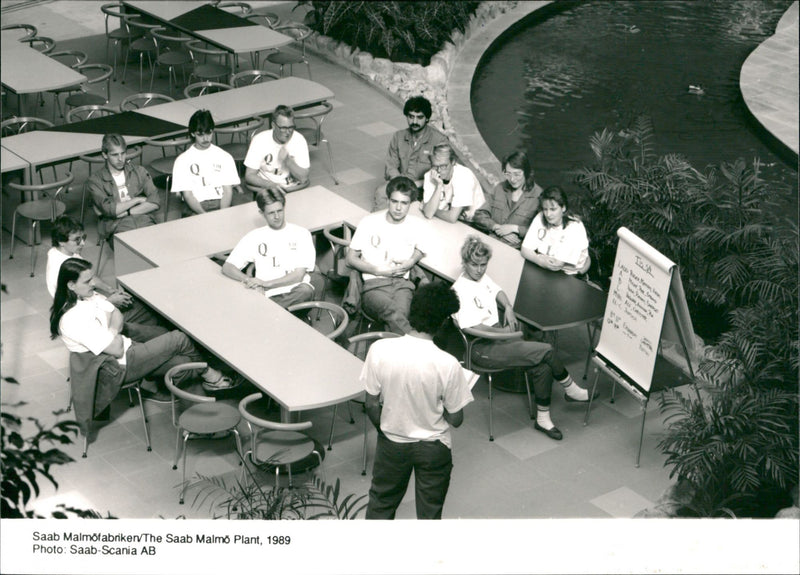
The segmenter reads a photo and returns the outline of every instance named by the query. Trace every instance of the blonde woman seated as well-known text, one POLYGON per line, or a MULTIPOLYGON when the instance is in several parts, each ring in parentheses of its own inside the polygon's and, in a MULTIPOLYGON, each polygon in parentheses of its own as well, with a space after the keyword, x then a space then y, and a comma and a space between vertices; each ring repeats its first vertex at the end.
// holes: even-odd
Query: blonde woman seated
MULTIPOLYGON (((472 360, 476 365, 488 368, 518 367, 527 369, 537 406, 537 414, 534 428, 555 440, 562 440, 562 433, 553 423, 550 417, 551 389, 553 378, 564 388, 566 402, 588 402, 588 392, 576 384, 551 344, 521 339, 500 340, 478 340, 472 347, 472 360)), ((491 248, 476 236, 468 236, 461 250, 462 272, 453 285, 460 301, 460 310, 453 316, 460 328, 476 328, 483 331, 497 333, 514 332, 520 329, 520 324, 515 316, 511 302, 499 286, 485 274, 491 255, 491 248), (498 303, 503 307, 502 321, 498 309, 498 303)))
POLYGON ((570 213, 566 195, 560 187, 553 186, 544 190, 540 197, 540 211, 535 217, 522 243, 521 250, 523 257, 544 268, 556 271, 562 271, 570 275, 587 273, 591 263, 588 251, 589 243, 584 225, 576 216, 570 213))

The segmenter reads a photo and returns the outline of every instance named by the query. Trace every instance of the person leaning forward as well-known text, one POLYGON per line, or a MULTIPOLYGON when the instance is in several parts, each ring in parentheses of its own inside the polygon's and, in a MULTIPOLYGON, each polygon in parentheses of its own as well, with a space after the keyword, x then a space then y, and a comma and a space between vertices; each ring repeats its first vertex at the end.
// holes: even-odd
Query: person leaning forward
POLYGON ((408 128, 396 132, 393 136, 388 149, 385 164, 385 182, 378 186, 374 194, 372 212, 386 209, 388 205, 386 191, 388 181, 398 176, 406 176, 413 180, 417 188, 421 188, 423 176, 432 166, 432 152, 434 147, 448 141, 445 135, 428 124, 432 113, 432 108, 430 102, 422 96, 416 96, 409 99, 405 104, 403 112, 408 123, 408 128))

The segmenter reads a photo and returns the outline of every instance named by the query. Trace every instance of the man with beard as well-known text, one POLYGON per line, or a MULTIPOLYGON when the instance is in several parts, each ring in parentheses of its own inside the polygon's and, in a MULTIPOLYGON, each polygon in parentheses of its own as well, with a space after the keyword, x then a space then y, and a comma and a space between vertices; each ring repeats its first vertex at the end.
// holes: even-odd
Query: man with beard
POLYGON ((373 201, 372 212, 387 208, 387 200, 386 187, 388 181, 397 176, 406 176, 415 182, 417 188, 421 188, 424 174, 432 168, 432 152, 434 147, 442 143, 447 143, 447 138, 437 130, 428 124, 432 113, 431 103, 425 98, 421 96, 416 96, 409 99, 405 104, 403 112, 408 122, 408 128, 395 133, 390 143, 385 164, 385 182, 376 189, 373 201))

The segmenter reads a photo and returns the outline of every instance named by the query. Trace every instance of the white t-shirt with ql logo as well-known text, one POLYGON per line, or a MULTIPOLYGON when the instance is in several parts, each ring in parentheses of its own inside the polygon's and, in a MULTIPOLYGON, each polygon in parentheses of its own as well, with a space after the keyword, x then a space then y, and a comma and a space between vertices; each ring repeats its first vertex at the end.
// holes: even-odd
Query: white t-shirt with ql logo
POLYGON ((223 186, 228 185, 232 186, 240 184, 240 180, 233 157, 224 150, 212 144, 207 150, 199 150, 193 145, 176 158, 173 168, 171 191, 178 193, 190 190, 198 202, 220 199, 223 194, 223 186))
MULTIPOLYGON (((425 221, 415 216, 409 215, 400 223, 391 223, 387 221, 387 211, 383 210, 364 217, 359 224, 351 240, 350 249, 361 252, 362 259, 368 263, 381 266, 391 263, 399 263, 412 257, 415 249, 419 249, 424 255, 428 250, 427 246, 429 232, 425 221)), ((363 280, 368 280, 379 276, 366 273, 362 273, 363 280)), ((408 278, 408 271, 403 277, 408 278)))
MULTIPOLYGON (((268 281, 280 278, 299 268, 304 268, 308 271, 301 282, 311 285, 309 273, 314 270, 316 253, 310 232, 304 228, 287 222, 282 230, 275 230, 267 226, 252 230, 241 239, 225 261, 242 270, 248 263, 255 263, 255 278, 268 281)), ((266 290, 265 295, 270 297, 291 291, 298 283, 266 290)))
POLYGON ((273 137, 273 130, 267 130, 253 136, 244 161, 245 166, 258 171, 260 177, 282 186, 292 185, 298 182, 291 175, 287 167, 278 160, 280 148, 285 147, 288 155, 294 158, 295 163, 302 168, 310 168, 310 162, 307 143, 304 137, 296 130, 286 144, 278 144, 273 137))
POLYGON ((498 308, 496 301, 497 295, 502 289, 486 274, 477 282, 469 278, 462 273, 457 279, 452 286, 459 298, 460 308, 458 312, 453 315, 460 327, 467 328, 482 325, 492 326, 499 322, 498 308))

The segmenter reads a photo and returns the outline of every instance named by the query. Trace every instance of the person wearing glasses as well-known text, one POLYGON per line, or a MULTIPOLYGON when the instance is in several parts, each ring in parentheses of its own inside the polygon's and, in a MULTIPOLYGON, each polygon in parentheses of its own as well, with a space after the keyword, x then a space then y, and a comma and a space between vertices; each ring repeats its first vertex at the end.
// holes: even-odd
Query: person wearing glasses
POLYGON ((502 165, 504 180, 496 185, 485 203, 476 211, 473 221, 476 227, 512 246, 519 249, 539 207, 539 198, 543 189, 533 181, 534 172, 527 154, 523 151, 516 151, 503 158, 502 165))
POLYGON ((173 168, 171 191, 182 195, 184 203, 184 217, 230 207, 233 195, 233 187, 241 183, 234 159, 228 152, 213 144, 215 123, 209 110, 198 110, 189 119, 188 133, 195 143, 176 158, 173 168))
POLYGON ((304 188, 308 185, 310 162, 307 142, 303 136, 295 130, 294 112, 289 106, 278 105, 273 114, 272 129, 258 133, 252 139, 244 163, 246 169, 245 182, 252 187, 270 189, 285 193, 304 188))
POLYGON ((469 168, 456 163, 456 154, 449 144, 440 144, 433 149, 432 168, 425 174, 423 182, 423 190, 422 211, 426 218, 430 219, 435 216, 452 223, 460 219, 471 222, 476 210, 485 204, 484 195, 479 181, 469 168))
POLYGON ((403 111, 409 127, 395 132, 389 145, 385 162, 384 183, 377 187, 373 200, 372 212, 388 208, 386 186, 390 180, 399 176, 405 176, 413 180, 418 188, 422 188, 422 181, 425 173, 431 169, 433 147, 448 141, 446 136, 429 124, 432 113, 431 102, 422 96, 413 96, 406 101, 403 111))
MULTIPOLYGON (((70 215, 63 215, 55 220, 51 231, 52 247, 48 250, 45 275, 46 285, 51 297, 55 296, 59 271, 62 265, 67 259, 74 258, 84 259, 82 253, 87 237, 83 225, 70 215)), ((111 303, 123 313, 124 319, 132 324, 138 324, 152 326, 160 325, 159 318, 139 300, 122 289, 113 287, 98 277, 94 277, 94 286, 98 292, 105 296, 111 303)))

